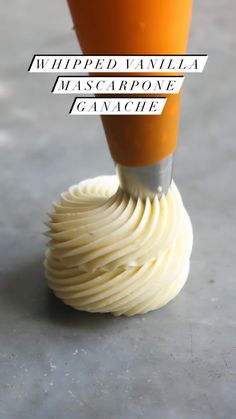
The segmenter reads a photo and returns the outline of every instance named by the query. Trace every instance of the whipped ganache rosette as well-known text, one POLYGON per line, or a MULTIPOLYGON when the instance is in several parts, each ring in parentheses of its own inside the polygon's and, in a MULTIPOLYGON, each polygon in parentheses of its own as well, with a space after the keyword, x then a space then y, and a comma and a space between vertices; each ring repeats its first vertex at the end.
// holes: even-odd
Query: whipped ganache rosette
POLYGON ((45 260, 45 271, 49 286, 64 303, 78 310, 103 313, 110 312, 115 315, 124 315, 129 316, 154 310, 163 306, 177 295, 186 281, 189 271, 189 260, 191 252, 193 235, 190 219, 183 205, 180 194, 173 181, 167 194, 160 198, 135 199, 129 196, 121 189, 116 176, 101 176, 83 181, 69 188, 67 192, 62 193, 60 202, 54 204, 54 210, 50 215, 50 220, 47 224, 50 230, 47 234, 50 238, 45 260))

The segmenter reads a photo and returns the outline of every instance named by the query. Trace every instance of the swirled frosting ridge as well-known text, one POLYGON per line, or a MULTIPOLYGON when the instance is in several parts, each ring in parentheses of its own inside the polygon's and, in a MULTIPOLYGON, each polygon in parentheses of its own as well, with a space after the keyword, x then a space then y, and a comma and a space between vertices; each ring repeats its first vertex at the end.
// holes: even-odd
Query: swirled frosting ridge
POLYGON ((132 198, 119 188, 117 176, 102 176, 83 181, 69 188, 67 192, 62 193, 60 202, 54 204, 54 211, 49 215, 50 219, 48 223, 50 239, 45 260, 45 270, 49 286, 55 294, 67 304, 77 309, 92 312, 111 312, 115 315, 123 314, 129 316, 150 311, 161 307, 176 296, 186 281, 189 270, 189 262, 192 246, 192 229, 189 217, 183 205, 182 199, 173 181, 167 194, 160 199, 156 198, 143 200, 132 198))

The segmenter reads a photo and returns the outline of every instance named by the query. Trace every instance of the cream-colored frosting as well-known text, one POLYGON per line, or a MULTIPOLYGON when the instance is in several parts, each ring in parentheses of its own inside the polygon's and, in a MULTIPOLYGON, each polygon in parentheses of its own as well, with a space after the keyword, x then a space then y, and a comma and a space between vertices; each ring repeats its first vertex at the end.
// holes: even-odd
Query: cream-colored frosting
POLYGON ((54 212, 50 213, 49 232, 50 240, 46 254, 45 269, 49 285, 53 292, 67 304, 77 309, 92 312, 111 312, 115 315, 123 314, 128 316, 156 309, 164 305, 176 296, 186 281, 189 270, 189 262, 192 246, 192 229, 189 217, 183 205, 182 199, 173 181, 166 196, 160 198, 142 200, 132 198, 119 188, 117 176, 101 176, 86 180, 69 188, 69 190, 61 195, 60 203, 54 204, 54 212))

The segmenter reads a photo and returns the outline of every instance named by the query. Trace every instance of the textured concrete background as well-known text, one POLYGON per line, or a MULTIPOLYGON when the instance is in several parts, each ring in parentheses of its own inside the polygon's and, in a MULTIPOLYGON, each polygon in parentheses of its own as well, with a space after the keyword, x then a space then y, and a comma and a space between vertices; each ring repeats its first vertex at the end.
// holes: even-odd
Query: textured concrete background
POLYGON ((52 1, 12 0, 2 3, 0 22, 1 33, 0 90, 1 112, 0 142, 1 182, 0 299, 1 344, 0 349, 0 417, 6 419, 65 419, 133 419, 140 418, 157 419, 232 419, 236 417, 235 395, 236 373, 236 341, 235 302, 236 298, 235 265, 236 148, 235 143, 235 83, 230 81, 235 69, 235 23, 236 3, 232 0, 197 1, 194 8, 189 53, 209 53, 209 61, 203 74, 189 75, 185 83, 179 144, 175 168, 175 177, 193 221, 195 238, 190 278, 180 296, 162 310, 130 319, 82 314, 67 308, 48 292, 43 273, 42 262, 46 239, 42 236, 44 220, 53 200, 70 185, 89 176, 113 173, 113 165, 109 156, 100 122, 96 117, 68 117, 72 96, 52 96, 50 92, 55 76, 27 74, 27 68, 33 53, 77 53, 78 49, 65 1, 52 1))

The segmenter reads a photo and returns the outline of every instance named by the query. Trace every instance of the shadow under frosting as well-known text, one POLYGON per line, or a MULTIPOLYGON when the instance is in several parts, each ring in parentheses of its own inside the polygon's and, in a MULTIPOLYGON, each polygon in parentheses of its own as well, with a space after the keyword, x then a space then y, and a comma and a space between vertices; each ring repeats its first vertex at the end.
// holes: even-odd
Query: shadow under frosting
MULTIPOLYGON (((54 295, 52 291, 48 288, 46 279, 44 274, 43 259, 43 255, 39 255, 37 259, 29 261, 29 264, 24 263, 16 266, 12 269, 2 272, 0 300, 2 300, 1 305, 7 306, 7 310, 23 318, 30 318, 44 322, 53 323, 59 325, 65 325, 70 328, 85 328, 91 330, 110 326, 120 320, 109 314, 88 313, 75 310, 66 305, 54 295)), ((123 322, 129 320, 126 318, 122 317, 123 322)))

